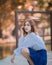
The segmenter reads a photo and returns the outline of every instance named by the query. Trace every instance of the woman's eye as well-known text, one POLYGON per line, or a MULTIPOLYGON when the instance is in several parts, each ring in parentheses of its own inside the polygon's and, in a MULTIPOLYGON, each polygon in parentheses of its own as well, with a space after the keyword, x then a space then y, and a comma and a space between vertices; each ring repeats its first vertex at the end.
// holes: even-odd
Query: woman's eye
POLYGON ((30 26, 28 23, 27 26, 30 26))
POLYGON ((28 24, 24 25, 27 26, 31 26, 28 24))

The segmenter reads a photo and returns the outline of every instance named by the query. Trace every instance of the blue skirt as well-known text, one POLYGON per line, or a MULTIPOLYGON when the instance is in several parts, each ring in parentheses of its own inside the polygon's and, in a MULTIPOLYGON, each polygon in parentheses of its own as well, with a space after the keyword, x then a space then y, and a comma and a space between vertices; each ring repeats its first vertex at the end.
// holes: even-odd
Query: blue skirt
POLYGON ((41 50, 36 51, 30 48, 28 48, 30 53, 30 57, 34 64, 35 65, 47 65, 47 51, 43 49, 41 50))

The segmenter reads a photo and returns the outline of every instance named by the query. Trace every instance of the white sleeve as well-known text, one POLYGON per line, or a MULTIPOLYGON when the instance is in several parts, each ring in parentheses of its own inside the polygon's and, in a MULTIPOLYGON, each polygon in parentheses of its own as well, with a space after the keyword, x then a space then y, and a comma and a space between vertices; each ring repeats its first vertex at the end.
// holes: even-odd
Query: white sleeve
POLYGON ((14 52, 16 55, 21 55, 21 49, 24 48, 32 47, 34 44, 33 45, 33 40, 29 38, 26 39, 22 42, 20 44, 18 47, 18 48, 15 49, 14 52))
POLYGON ((35 43, 35 39, 30 36, 28 37, 27 37, 20 43, 19 47, 22 48, 32 47, 35 43))
POLYGON ((21 54, 20 48, 18 48, 14 50, 14 54, 18 55, 22 55, 21 54))
POLYGON ((18 48, 17 48, 14 50, 14 54, 19 55, 21 55, 21 47, 20 49, 21 44, 24 40, 24 37, 20 37, 18 41, 18 48))
POLYGON ((18 55, 19 54, 21 54, 21 49, 24 48, 30 48, 28 47, 32 48, 32 46, 36 45, 36 42, 34 37, 32 36, 28 36, 23 39, 22 38, 20 39, 18 48, 14 50, 14 53, 18 55))
POLYGON ((18 41, 18 47, 22 45, 20 44, 24 41, 24 37, 20 37, 18 41))

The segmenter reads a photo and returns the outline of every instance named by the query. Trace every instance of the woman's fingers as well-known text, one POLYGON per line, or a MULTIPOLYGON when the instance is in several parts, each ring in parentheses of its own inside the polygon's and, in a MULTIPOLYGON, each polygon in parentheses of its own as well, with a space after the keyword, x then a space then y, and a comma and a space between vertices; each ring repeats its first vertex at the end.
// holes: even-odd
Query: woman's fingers
POLYGON ((12 63, 14 63, 14 59, 12 57, 11 62, 12 63))

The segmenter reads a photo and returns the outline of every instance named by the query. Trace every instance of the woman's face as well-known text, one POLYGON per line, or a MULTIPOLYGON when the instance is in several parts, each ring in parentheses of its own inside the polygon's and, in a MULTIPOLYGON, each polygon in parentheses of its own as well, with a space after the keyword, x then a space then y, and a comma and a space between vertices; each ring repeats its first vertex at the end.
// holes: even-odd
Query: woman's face
POLYGON ((25 32, 29 33, 30 31, 31 33, 31 26, 29 22, 27 21, 24 26, 25 32))

